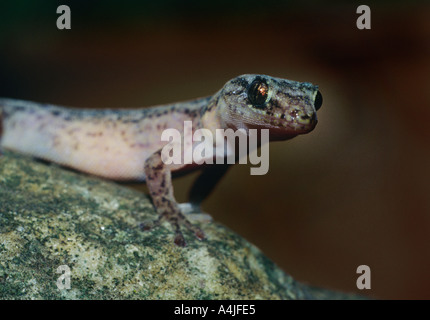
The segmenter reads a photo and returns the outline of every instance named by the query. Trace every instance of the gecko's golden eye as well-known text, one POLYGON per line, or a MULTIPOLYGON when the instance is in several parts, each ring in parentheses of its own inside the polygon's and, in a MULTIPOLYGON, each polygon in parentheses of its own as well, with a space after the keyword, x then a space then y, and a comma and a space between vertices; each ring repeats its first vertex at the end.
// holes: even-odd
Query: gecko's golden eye
POLYGON ((259 77, 258 77, 249 85, 248 90, 248 98, 251 104, 257 107, 260 107, 265 104, 266 100, 267 100, 269 88, 268 85, 265 80, 259 77))

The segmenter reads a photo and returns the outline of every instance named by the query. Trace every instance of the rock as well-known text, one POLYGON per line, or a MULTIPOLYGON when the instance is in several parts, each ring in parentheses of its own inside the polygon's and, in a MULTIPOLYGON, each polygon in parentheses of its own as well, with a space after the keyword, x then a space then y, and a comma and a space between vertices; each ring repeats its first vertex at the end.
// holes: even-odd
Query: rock
POLYGON ((185 231, 188 245, 185 249, 173 245, 173 233, 168 224, 150 231, 143 231, 138 227, 142 221, 155 218, 156 214, 149 199, 146 195, 111 182, 102 180, 52 165, 48 165, 11 152, 5 152, 0 159, 0 299, 314 299, 351 298, 341 294, 308 287, 297 282, 278 268, 254 246, 222 225, 214 222, 202 225, 209 239, 201 242, 185 231), (70 272, 70 289, 65 288, 67 284, 67 268, 70 272))

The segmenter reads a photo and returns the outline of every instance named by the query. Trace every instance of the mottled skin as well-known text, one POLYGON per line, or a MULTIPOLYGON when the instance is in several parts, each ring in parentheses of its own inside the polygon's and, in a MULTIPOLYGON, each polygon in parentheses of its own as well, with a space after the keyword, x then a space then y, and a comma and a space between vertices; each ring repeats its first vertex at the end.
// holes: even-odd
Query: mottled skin
MULTIPOLYGON (((84 172, 119 181, 146 181, 152 200, 159 214, 157 224, 165 218, 175 229, 175 244, 182 246, 186 244, 180 229, 183 225, 201 239, 205 237, 203 231, 189 222, 182 212, 174 197, 171 179, 171 172, 198 168, 195 163, 188 165, 165 165, 161 157, 161 150, 167 142, 160 140, 162 131, 168 128, 174 128, 183 133, 185 120, 192 121, 193 132, 200 128, 207 128, 215 135, 215 129, 269 129, 270 140, 286 140, 313 130, 316 124, 316 110, 321 106, 322 98, 317 86, 307 83, 303 83, 261 75, 242 75, 227 82, 224 87, 213 96, 181 103, 142 109, 114 109, 102 110, 74 109, 11 99, 0 99, 0 108, 2 131, 0 147, 17 151, 77 169, 84 172)), ((225 172, 227 166, 213 164, 207 167, 192 189, 191 199, 199 203, 211 190, 214 184, 225 172)), ((224 156, 231 152, 227 145, 224 156)), ((183 147, 184 152, 194 145, 183 147)))

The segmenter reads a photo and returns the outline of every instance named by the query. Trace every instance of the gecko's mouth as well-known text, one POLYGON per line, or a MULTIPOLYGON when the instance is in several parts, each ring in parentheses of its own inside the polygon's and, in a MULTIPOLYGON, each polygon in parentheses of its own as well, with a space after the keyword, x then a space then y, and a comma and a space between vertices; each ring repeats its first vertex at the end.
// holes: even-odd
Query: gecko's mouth
POLYGON ((265 115, 260 118, 264 124, 260 129, 265 129, 265 128, 270 130, 270 140, 285 140, 290 139, 298 135, 305 134, 311 132, 315 127, 318 121, 317 120, 316 112, 312 113, 314 114, 308 115, 304 114, 286 115, 284 117, 280 116, 280 117, 273 115, 265 115))
POLYGON ((256 123, 260 123, 263 127, 274 128, 278 128, 281 130, 293 131, 297 134, 307 133, 313 130, 317 122, 317 115, 315 110, 306 110, 303 108, 292 107, 286 108, 279 108, 276 110, 258 109, 260 108, 251 107, 253 115, 252 118, 256 119, 256 123))

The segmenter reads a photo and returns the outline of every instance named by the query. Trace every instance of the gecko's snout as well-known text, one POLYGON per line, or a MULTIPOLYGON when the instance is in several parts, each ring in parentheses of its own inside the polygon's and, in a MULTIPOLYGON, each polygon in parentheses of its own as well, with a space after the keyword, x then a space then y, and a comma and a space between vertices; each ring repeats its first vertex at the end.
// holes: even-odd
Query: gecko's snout
POLYGON ((317 121, 317 114, 318 113, 314 112, 311 117, 311 121, 316 123, 317 121))
POLYGON ((309 115, 310 114, 308 114, 301 116, 302 121, 303 120, 307 120, 310 119, 311 122, 316 122, 317 120, 317 114, 318 113, 314 112, 313 113, 309 115))

